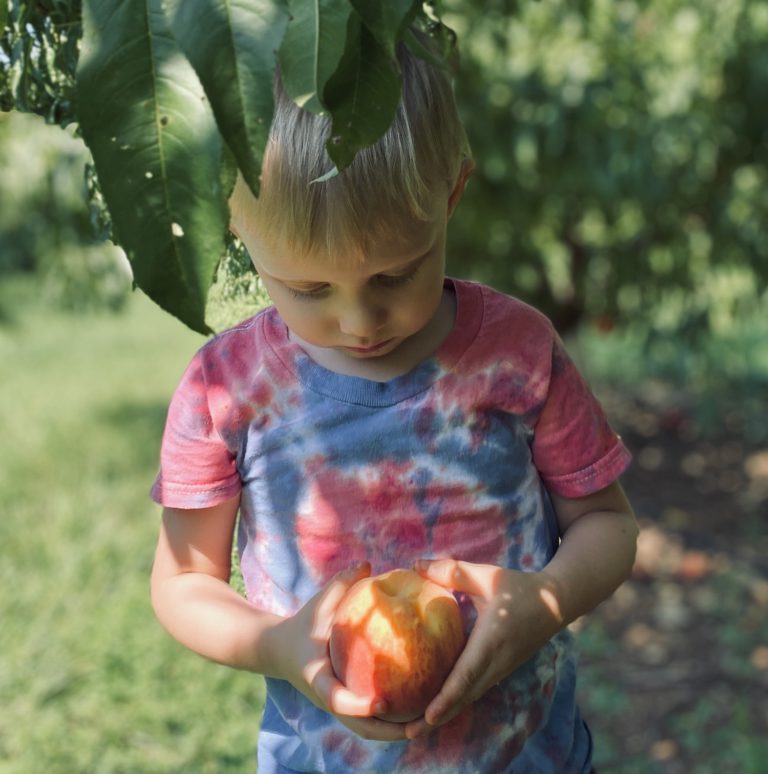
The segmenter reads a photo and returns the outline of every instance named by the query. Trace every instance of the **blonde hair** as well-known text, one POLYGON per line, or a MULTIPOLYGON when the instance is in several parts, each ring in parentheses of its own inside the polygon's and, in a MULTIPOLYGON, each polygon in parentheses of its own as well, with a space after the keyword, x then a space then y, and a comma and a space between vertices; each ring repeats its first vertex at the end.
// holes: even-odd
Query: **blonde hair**
POLYGON ((240 175, 230 203, 233 218, 253 222, 261 237, 269 244, 284 245, 301 256, 326 251, 328 255, 366 251, 369 242, 399 232, 416 222, 429 220, 435 197, 447 195, 456 179, 462 160, 470 155, 468 140, 456 107, 452 86, 445 72, 413 55, 402 43, 397 56, 402 78, 402 96, 392 125, 380 140, 358 152, 350 166, 331 178, 319 181, 334 166, 324 147, 332 129, 329 115, 315 115, 298 107, 283 90, 278 73, 275 83, 275 111, 262 167, 261 192, 255 200, 240 175))

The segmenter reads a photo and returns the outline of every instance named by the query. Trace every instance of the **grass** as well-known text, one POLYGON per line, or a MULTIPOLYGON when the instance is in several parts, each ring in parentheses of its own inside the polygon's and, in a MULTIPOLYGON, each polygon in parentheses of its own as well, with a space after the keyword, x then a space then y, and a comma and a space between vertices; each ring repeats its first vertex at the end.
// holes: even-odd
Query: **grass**
POLYGON ((149 603, 148 582, 160 510, 149 499, 167 402, 191 354, 203 341, 137 293, 123 314, 72 315, 43 309, 29 283, 3 280, 0 302, 7 317, 0 325, 2 403, 0 409, 0 551, 0 773, 16 774, 91 772, 201 772, 254 771, 255 739, 264 696, 262 678, 208 663, 175 643, 156 622, 149 603))
POLYGON ((755 444, 768 443, 768 415, 765 410, 764 396, 768 385, 768 297, 758 312, 746 313, 722 330, 704 330, 664 334, 651 331, 643 323, 629 324, 604 333, 584 325, 568 344, 591 383, 612 385, 638 397, 652 389, 657 399, 666 393, 668 402, 683 403, 702 431, 711 436, 721 432, 724 418, 736 423, 745 440, 755 444))

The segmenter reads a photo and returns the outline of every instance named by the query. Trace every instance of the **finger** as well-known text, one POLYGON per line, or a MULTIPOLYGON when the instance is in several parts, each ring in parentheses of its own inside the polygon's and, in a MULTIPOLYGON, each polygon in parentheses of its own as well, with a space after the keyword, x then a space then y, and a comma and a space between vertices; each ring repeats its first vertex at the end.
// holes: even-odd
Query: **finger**
POLYGON ((383 714, 386 710, 386 703, 375 696, 362 696, 354 693, 341 683, 333 673, 332 668, 326 659, 322 663, 315 662, 316 667, 309 681, 314 691, 326 707, 335 714, 356 717, 370 717, 377 714, 383 714))
POLYGON ((430 703, 424 713, 424 722, 430 726, 441 725, 450 721, 466 706, 480 697, 496 681, 492 657, 484 643, 483 638, 476 627, 470 636, 466 645, 437 695, 430 703))
POLYGON ((346 718, 341 716, 337 718, 347 727, 363 738, 376 741, 383 741, 387 742, 402 741, 406 740, 406 724, 388 722, 375 718, 346 718))
POLYGON ((502 572, 502 568, 492 565, 478 564, 452 559, 440 559, 436 560, 419 560, 414 564, 414 568, 421 576, 452 590, 464 592, 472 596, 488 599, 492 597, 498 587, 502 572))
POLYGON ((376 697, 365 697, 355 694, 340 683, 338 683, 330 689, 329 706, 334 714, 354 717, 369 718, 386 712, 387 704, 376 697))
POLYGON ((369 562, 362 562, 337 573, 320 593, 317 602, 315 618, 312 632, 313 636, 327 637, 331 619, 340 602, 350 588, 358 581, 370 575, 371 568, 369 562))
POLYGON ((405 731, 406 738, 410 740, 416 739, 418 737, 430 733, 435 727, 431 725, 422 717, 406 724, 405 731))

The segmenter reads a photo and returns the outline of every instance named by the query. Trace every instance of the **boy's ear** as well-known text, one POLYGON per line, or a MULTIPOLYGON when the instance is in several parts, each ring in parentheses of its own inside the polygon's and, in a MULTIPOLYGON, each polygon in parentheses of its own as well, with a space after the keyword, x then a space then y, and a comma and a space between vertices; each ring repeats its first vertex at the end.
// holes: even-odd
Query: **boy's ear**
POLYGON ((475 167, 475 163, 472 159, 466 158, 462 161, 460 169, 455 182, 448 199, 448 210, 447 214, 449 219, 451 217, 460 200, 467 182, 474 171, 475 167))

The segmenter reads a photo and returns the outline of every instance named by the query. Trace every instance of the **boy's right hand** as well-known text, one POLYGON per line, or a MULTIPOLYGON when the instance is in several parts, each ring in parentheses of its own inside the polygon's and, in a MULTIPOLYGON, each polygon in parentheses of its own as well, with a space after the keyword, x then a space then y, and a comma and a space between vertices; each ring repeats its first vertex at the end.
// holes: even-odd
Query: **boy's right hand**
POLYGON ((288 681, 316 705, 332 714, 342 723, 363 738, 382 741, 405 740, 405 724, 388 722, 372 716, 386 712, 386 705, 376 697, 364 697, 354 694, 341 683, 334 674, 329 655, 329 639, 334 613, 345 594, 354 583, 370 574, 370 565, 364 563, 338 573, 325 588, 309 601, 293 616, 285 620, 280 626, 280 638, 281 652, 279 676, 288 681))

